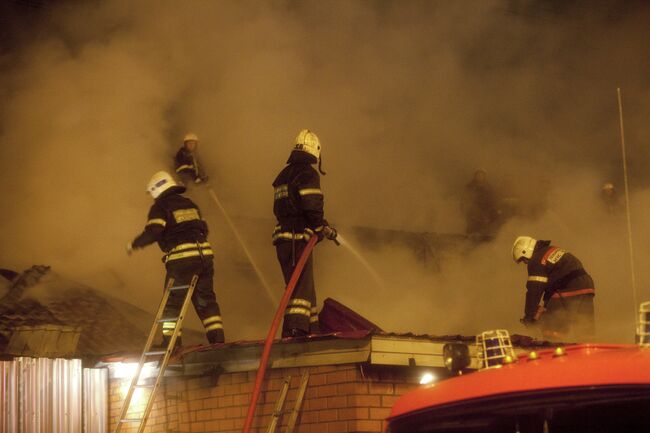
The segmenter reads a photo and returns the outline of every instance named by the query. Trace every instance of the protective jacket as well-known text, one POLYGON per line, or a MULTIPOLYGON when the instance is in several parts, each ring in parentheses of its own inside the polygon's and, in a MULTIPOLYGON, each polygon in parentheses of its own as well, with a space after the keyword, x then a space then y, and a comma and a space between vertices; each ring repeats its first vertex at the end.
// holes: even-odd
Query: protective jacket
POLYGON ((175 157, 175 169, 178 174, 190 176, 194 180, 201 177, 200 173, 199 166, 194 153, 189 151, 185 146, 180 148, 175 157))
POLYGON ((563 249, 550 245, 550 241, 538 241, 532 256, 528 263, 528 278, 526 286, 527 290, 525 310, 525 320, 533 322, 540 301, 543 295, 545 306, 552 298, 561 300, 578 296, 586 296, 593 297, 595 293, 594 282, 590 275, 585 271, 581 262, 572 254, 563 249))
MULTIPOLYGON (((320 188, 320 175, 311 165, 317 162, 316 157, 301 151, 293 151, 289 157, 288 164, 280 173, 273 183, 274 189, 274 213, 278 221, 273 234, 273 241, 286 283, 288 283, 294 271, 296 263, 311 236, 321 236, 326 222, 323 209, 324 203, 323 194, 320 188)), ((287 337, 317 333, 319 326, 313 270, 313 257, 310 255, 285 311, 282 336, 287 337)))
MULTIPOLYGON (((144 230, 132 243, 132 248, 141 248, 156 242, 165 254, 163 258, 167 269, 166 282, 173 277, 175 286, 189 285, 194 275, 199 278, 192 296, 192 302, 205 328, 209 343, 221 343, 225 341, 222 318, 213 288, 213 252, 207 240, 208 230, 206 222, 202 219, 198 207, 188 198, 181 195, 186 189, 180 186, 174 186, 157 197, 150 209, 147 223, 144 230)), ((173 318, 179 315, 186 294, 183 292, 177 290, 170 293, 162 317, 173 318)), ((163 322, 163 340, 171 338, 177 325, 175 320, 163 322)))
POLYGON ((315 234, 319 236, 327 223, 324 217, 324 198, 320 186, 320 174, 310 165, 316 162, 314 157, 304 152, 294 151, 289 158, 287 166, 282 170, 273 183, 274 189, 274 213, 277 219, 277 223, 273 235, 273 243, 276 244, 283 241, 300 240, 306 241, 315 234))
POLYGON ((144 230, 132 243, 133 248, 142 248, 157 241, 161 250, 166 253, 163 259, 166 263, 176 260, 194 257, 213 256, 213 252, 207 240, 208 230, 207 224, 202 218, 197 205, 188 198, 180 194, 186 189, 177 185, 162 193, 154 202, 150 209, 147 222, 144 230))

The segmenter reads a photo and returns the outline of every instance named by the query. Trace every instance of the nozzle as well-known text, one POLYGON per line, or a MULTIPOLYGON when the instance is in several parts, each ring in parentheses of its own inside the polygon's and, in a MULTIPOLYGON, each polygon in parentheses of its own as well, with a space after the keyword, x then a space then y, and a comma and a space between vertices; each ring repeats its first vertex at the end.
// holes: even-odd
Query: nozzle
POLYGON ((340 246, 340 244, 338 240, 337 239, 338 234, 337 230, 333 227, 329 226, 324 227, 324 236, 328 239, 332 241, 338 246, 340 246))

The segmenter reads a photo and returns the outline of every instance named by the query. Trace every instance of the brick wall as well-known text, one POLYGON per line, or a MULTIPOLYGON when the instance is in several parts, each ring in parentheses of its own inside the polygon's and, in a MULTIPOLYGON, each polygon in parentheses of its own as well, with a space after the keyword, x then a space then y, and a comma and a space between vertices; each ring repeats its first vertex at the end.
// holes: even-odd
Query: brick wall
MULTIPOLYGON (((349 364, 344 365, 276 369, 268 372, 261 394, 252 431, 256 433, 264 433, 269 424, 284 378, 291 375, 291 383, 284 407, 285 412, 292 409, 297 395, 302 374, 307 371, 310 375, 295 433, 343 433, 347 432, 372 433, 381 431, 382 423, 397 397, 417 386, 408 379, 408 369, 387 369, 349 364)), ((225 432, 230 433, 241 432, 248 407, 256 372, 243 372, 191 378, 179 377, 166 378, 156 396, 154 406, 145 431, 150 433, 163 432, 225 432)), ((125 380, 111 379, 109 404, 110 432, 114 428, 128 384, 125 380)), ((129 417, 137 415, 137 411, 143 408, 145 399, 136 406, 132 403, 129 417)), ((285 413, 276 431, 280 432, 290 417, 285 413)), ((137 424, 120 431, 131 432, 136 430, 137 424)))

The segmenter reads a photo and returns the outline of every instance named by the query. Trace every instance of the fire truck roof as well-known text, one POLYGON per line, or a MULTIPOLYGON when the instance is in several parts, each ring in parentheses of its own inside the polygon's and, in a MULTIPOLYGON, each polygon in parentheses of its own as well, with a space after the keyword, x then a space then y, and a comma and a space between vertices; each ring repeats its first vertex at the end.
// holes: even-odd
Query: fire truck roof
POLYGON ((533 355, 525 354, 519 356, 517 362, 497 368, 488 369, 442 381, 431 386, 410 392, 396 401, 391 412, 390 419, 432 408, 491 397, 554 389, 617 385, 650 385, 650 348, 645 349, 634 345, 597 345, 581 344, 562 348, 539 351, 533 355))

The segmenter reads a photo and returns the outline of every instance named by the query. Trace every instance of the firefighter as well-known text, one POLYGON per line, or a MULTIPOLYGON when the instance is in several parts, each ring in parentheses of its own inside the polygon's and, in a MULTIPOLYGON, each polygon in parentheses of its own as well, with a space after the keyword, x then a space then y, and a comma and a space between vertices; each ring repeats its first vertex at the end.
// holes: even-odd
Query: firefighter
MULTIPOLYGON (((324 200, 320 185, 319 173, 326 174, 321 171, 320 160, 321 147, 318 137, 311 130, 305 129, 300 131, 296 138, 294 147, 284 168, 273 182, 274 192, 274 213, 278 221, 272 237, 286 284, 290 279, 296 264, 310 238, 315 235, 321 240, 325 237, 332 240, 336 240, 337 232, 324 218, 324 200), (318 171, 311 165, 319 163, 318 171)), ((318 315, 313 272, 313 259, 310 255, 286 309, 283 324, 282 337, 299 337, 319 332, 318 315)))
POLYGON ((601 191, 601 199, 603 207, 608 214, 613 215, 619 213, 621 207, 618 192, 614 186, 612 182, 607 182, 602 185, 601 191))
POLYGON ((197 184, 206 181, 208 178, 202 170, 198 163, 196 154, 198 145, 198 136, 193 133, 189 133, 184 136, 183 145, 176 154, 175 159, 175 168, 176 172, 182 179, 192 181, 197 184))
MULTIPOLYGON (((192 301, 196 311, 203 324, 210 343, 224 343, 224 334, 221 314, 213 289, 213 252, 207 240, 208 228, 196 204, 182 194, 186 188, 177 183, 168 172, 160 171, 153 175, 147 188, 154 200, 148 215, 148 220, 143 232, 127 245, 127 253, 131 254, 133 250, 142 248, 156 242, 164 253, 163 260, 167 271, 166 285, 170 278, 174 279, 174 286, 187 285, 195 274, 199 277, 193 293, 192 301)), ((171 291, 162 317, 171 318, 179 316, 185 293, 181 291, 171 291)), ((176 325, 176 321, 163 322, 163 346, 167 346, 176 325)))
POLYGON ((528 271, 527 288, 525 307, 525 315, 521 322, 528 326, 539 322, 543 334, 547 339, 564 339, 569 333, 580 336, 591 336, 594 332, 594 306, 595 286, 592 278, 585 270, 581 262, 570 252, 552 245, 548 240, 536 240, 527 236, 520 236, 515 240, 512 251, 513 258, 516 263, 526 263, 528 271))
POLYGON ((464 195, 461 204, 461 208, 465 215, 466 221, 466 234, 471 237, 479 239, 493 236, 497 228, 499 219, 498 200, 496 195, 493 189, 487 180, 487 174, 485 170, 480 169, 475 171, 473 178, 466 186, 464 195))

